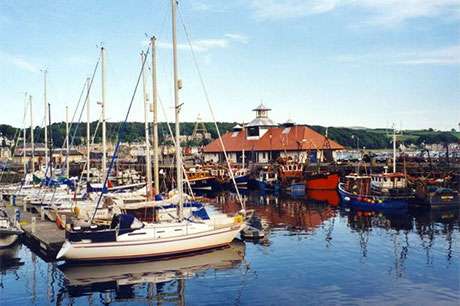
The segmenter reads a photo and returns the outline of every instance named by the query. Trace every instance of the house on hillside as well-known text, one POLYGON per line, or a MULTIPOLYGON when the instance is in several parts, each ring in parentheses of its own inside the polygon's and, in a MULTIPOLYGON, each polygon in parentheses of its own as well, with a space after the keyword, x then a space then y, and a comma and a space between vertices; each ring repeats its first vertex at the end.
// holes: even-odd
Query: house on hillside
MULTIPOLYGON (((28 144, 25 149, 25 160, 24 157, 24 148, 20 146, 16 148, 14 152, 13 157, 14 162, 21 164, 25 162, 29 162, 32 158, 32 147, 28 144)), ((36 164, 40 165, 45 163, 45 148, 44 144, 36 143, 33 150, 34 160, 36 164)), ((56 165, 57 164, 65 164, 66 154, 67 154, 66 149, 60 148, 54 148, 52 151, 52 163, 56 165)), ((69 149, 69 154, 68 158, 70 163, 79 162, 84 161, 84 155, 77 149, 73 147, 69 149)))
MULTIPOLYGON (((334 151, 342 150, 343 146, 327 138, 305 125, 297 125, 291 121, 279 125, 269 118, 269 112, 272 110, 261 104, 252 111, 256 112, 256 118, 244 126, 236 125, 233 129, 222 136, 224 146, 230 160, 237 163, 247 162, 262 163, 268 163, 275 160, 280 157, 291 157, 295 160, 303 162, 308 161, 315 164, 318 160, 325 161, 332 161, 335 157, 334 151)), ((223 162, 225 158, 223 152, 219 139, 218 138, 203 148, 204 158, 206 162, 223 162)))

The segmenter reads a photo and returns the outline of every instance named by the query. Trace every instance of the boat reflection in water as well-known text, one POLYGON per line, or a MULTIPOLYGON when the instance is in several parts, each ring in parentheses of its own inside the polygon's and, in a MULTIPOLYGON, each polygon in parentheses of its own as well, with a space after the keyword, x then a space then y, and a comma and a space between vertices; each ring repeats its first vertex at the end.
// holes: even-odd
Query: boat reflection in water
MULTIPOLYGON (((14 243, 14 244, 7 248, 0 248, 0 288, 5 288, 3 280, 4 275, 15 274, 17 279, 19 277, 17 271, 20 267, 24 265, 24 263, 19 257, 19 252, 22 246, 18 243, 14 243)), ((1 301, 0 304, 1 306, 1 301)))
POLYGON ((19 250, 21 249, 21 245, 18 243, 16 243, 7 248, 0 248, 0 273, 6 273, 17 270, 20 267, 25 264, 23 263, 19 257, 19 250))
MULTIPOLYGON (((223 248, 188 256, 174 257, 158 260, 132 261, 123 263, 80 265, 82 264, 64 264, 59 267, 65 277, 66 290, 70 297, 76 297, 90 294, 94 292, 102 292, 109 293, 115 291, 117 299, 124 297, 134 298, 135 285, 147 284, 147 300, 155 295, 155 299, 161 298, 161 294, 165 292, 162 288, 177 287, 177 301, 183 301, 183 292, 184 280, 195 276, 199 273, 211 270, 215 271, 236 268, 243 262, 245 254, 245 243, 235 239, 228 247, 223 248)), ((170 293, 166 294, 171 297, 170 293)), ((112 297, 104 297, 110 299, 112 297)))
POLYGON ((335 190, 308 190, 307 193, 307 199, 311 201, 322 203, 325 203, 331 206, 336 207, 340 205, 340 198, 338 192, 335 190))
MULTIPOLYGON (((326 200, 316 201, 306 198, 298 199, 270 194, 265 194, 249 193, 242 196, 246 202, 247 208, 255 211, 256 216, 260 217, 265 224, 270 228, 281 229, 286 229, 290 231, 302 231, 311 232, 318 228, 326 221, 336 216, 336 209, 328 205, 326 200)), ((230 193, 223 193, 216 196, 216 203, 221 211, 227 213, 238 212, 238 203, 235 195, 230 193)))

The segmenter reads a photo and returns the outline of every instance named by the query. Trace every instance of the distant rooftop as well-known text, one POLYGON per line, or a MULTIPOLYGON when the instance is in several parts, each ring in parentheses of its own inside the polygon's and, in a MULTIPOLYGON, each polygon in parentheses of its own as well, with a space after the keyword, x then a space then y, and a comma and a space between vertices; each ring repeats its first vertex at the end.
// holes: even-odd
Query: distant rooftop
POLYGON ((263 127, 273 127, 278 125, 272 120, 268 117, 268 113, 271 109, 267 107, 262 103, 256 108, 252 110, 256 112, 256 118, 251 121, 247 124, 246 123, 245 127, 254 127, 258 126, 263 127))
POLYGON ((262 103, 254 109, 252 110, 255 111, 271 111, 271 109, 267 107, 262 103))

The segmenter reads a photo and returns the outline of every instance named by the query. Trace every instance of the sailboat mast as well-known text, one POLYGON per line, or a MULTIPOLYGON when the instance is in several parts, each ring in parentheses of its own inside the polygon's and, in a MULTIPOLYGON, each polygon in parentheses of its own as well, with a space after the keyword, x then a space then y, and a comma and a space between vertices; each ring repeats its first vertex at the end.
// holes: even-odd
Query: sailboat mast
POLYGON ((33 117, 32 98, 32 97, 33 96, 29 95, 29 102, 30 120, 30 126, 31 132, 30 130, 31 146, 31 172, 33 173, 35 170, 35 155, 34 140, 34 136, 33 117))
POLYGON ((69 151, 69 131, 68 112, 68 106, 65 107, 66 126, 66 177, 69 178, 70 170, 69 151))
POLYGON ((53 161, 52 144, 52 137, 51 120, 51 114, 50 106, 49 102, 47 106, 48 112, 48 116, 50 132, 49 145, 50 152, 49 153, 50 157, 49 161, 50 173, 50 177, 52 177, 53 165, 53 161))
POLYGON ((47 126, 48 122, 48 111, 47 92, 47 69, 43 70, 44 78, 44 120, 45 124, 44 129, 44 133, 45 153, 45 167, 47 167, 49 162, 48 153, 48 130, 47 126))
POLYGON ((106 128, 105 105, 105 51, 104 47, 101 47, 101 79, 102 87, 101 91, 102 99, 101 103, 102 111, 102 149, 103 153, 102 158, 102 177, 104 181, 107 175, 107 168, 106 170, 107 164, 106 157, 107 153, 106 142, 106 128))
POLYGON ((26 123, 27 105, 27 92, 25 93, 24 104, 24 115, 23 134, 23 165, 24 175, 28 174, 27 173, 27 169, 26 150, 26 135, 27 137, 26 130, 26 123))
POLYGON ((393 173, 397 172, 396 171, 396 131, 397 130, 393 129, 393 173))
POLYGON ((180 130, 180 119, 179 115, 180 109, 179 96, 180 82, 178 78, 177 53, 176 23, 176 7, 177 3, 176 0, 171 0, 172 6, 172 32, 173 54, 173 66, 174 88, 175 115, 175 134, 176 140, 175 144, 176 158, 176 172, 177 176, 176 179, 179 196, 178 215, 179 220, 183 220, 183 213, 182 209, 183 203, 182 165, 181 161, 180 130))
POLYGON ((147 198, 150 199, 151 192, 152 188, 152 184, 151 161, 150 147, 149 130, 149 122, 148 118, 149 108, 148 106, 147 87, 145 75, 145 66, 144 61, 147 59, 143 51, 141 52, 142 78, 143 89, 144 111, 145 135, 145 159, 146 175, 147 189, 146 187, 147 194, 147 198))
POLYGON ((90 144, 91 140, 90 121, 90 102, 89 98, 90 90, 90 85, 91 79, 87 77, 87 82, 86 87, 87 85, 86 105, 86 114, 87 118, 86 131, 86 141, 87 151, 86 158, 87 182, 89 182, 90 178, 90 144))
POLYGON ((152 101, 153 123, 153 152, 154 184, 155 192, 158 193, 160 192, 159 177, 159 160, 158 137, 158 105, 157 107, 158 99, 157 79, 156 66, 156 36, 151 36, 152 59, 151 57, 152 63, 152 101))

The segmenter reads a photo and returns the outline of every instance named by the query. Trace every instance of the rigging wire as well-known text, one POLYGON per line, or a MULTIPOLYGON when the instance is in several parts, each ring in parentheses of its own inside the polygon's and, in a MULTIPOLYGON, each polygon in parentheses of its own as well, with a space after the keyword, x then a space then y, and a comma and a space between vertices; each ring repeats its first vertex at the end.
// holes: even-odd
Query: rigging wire
MULTIPOLYGON (((161 99, 159 95, 158 94, 158 98, 160 106, 162 110, 163 115, 165 118, 166 124, 168 128, 170 136, 171 136, 174 146, 175 144, 175 138, 173 137, 173 133, 167 117, 165 109, 161 99)), ((186 183, 191 195, 193 200, 195 200, 195 197, 187 174, 183 163, 181 163, 181 165, 185 178, 186 183)), ((182 152, 180 152, 182 159, 182 152)))
POLYGON ((123 138, 126 131, 127 123, 128 119, 139 85, 145 65, 146 60, 150 51, 150 45, 145 52, 145 56, 139 73, 135 87, 131 97, 130 103, 124 120, 119 127, 118 132, 117 143, 113 153, 109 167, 104 180, 103 186, 94 211, 89 223, 92 223, 97 211, 103 196, 104 192, 107 188, 107 185, 110 174, 113 167, 116 159, 117 159, 121 141, 123 138))
MULTIPOLYGON (((72 136, 69 146, 70 147, 74 145, 74 141, 78 130, 79 125, 80 125, 84 110, 89 98, 90 93, 97 69, 99 65, 101 59, 100 56, 99 56, 94 68, 93 71, 90 83, 86 92, 86 95, 80 113, 77 125, 72 136)), ((72 123, 78 109, 78 104, 77 107, 75 110, 74 115, 72 119, 72 123)), ((67 154, 64 163, 68 162, 67 161, 68 157, 67 154)), ((84 85, 82 91, 82 95, 86 86, 84 85)), ((69 128, 69 134, 72 127, 72 124, 69 128)), ((81 94, 80 96, 79 103, 82 96, 81 94)), ((68 135, 67 134, 66 139, 70 136, 68 135)), ((64 147, 64 143, 63 142, 62 148, 64 147)), ((62 167, 63 163, 61 163, 62 167)), ((85 82, 86 84, 86 79, 85 82)))
POLYGON ((198 75, 201 86, 212 117, 218 136, 218 138, 224 154, 229 171, 230 175, 236 191, 238 199, 242 208, 243 212, 247 211, 246 210, 245 204, 239 191, 239 189, 236 183, 234 174, 232 169, 230 163, 222 138, 211 103, 210 99, 205 82, 200 69, 192 43, 191 38, 184 21, 182 15, 180 8, 178 7, 179 18, 183 27, 191 52, 192 57, 196 71, 198 75))

